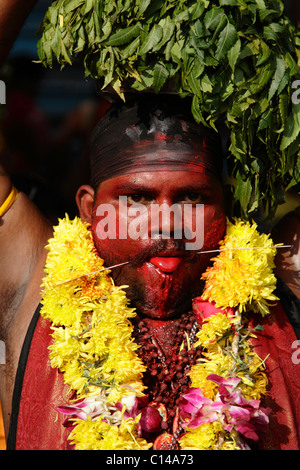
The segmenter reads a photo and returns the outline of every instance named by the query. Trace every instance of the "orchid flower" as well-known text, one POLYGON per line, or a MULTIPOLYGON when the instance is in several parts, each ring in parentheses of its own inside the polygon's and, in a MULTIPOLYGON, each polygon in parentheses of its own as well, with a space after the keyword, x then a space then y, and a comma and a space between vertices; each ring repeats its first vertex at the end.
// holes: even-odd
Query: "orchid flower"
POLYGON ((87 420, 89 416, 93 421, 101 415, 104 420, 113 424, 121 424, 121 414, 117 407, 106 403, 105 396, 100 395, 96 397, 89 397, 79 400, 75 402, 71 405, 60 406, 57 408, 59 412, 64 414, 68 416, 68 417, 64 423, 64 426, 68 428, 73 428, 75 419, 87 420))
POLYGON ((212 373, 207 378, 220 386, 215 401, 205 397, 200 388, 191 388, 184 393, 179 405, 179 413, 183 421, 182 428, 196 428, 202 424, 217 421, 221 422, 224 429, 229 432, 233 430, 237 431, 246 438, 254 441, 258 441, 258 436, 257 431, 263 431, 269 421, 268 415, 270 410, 260 407, 260 401, 254 400, 248 400, 242 395, 242 391, 236 388, 242 379, 234 377, 225 378, 212 373))

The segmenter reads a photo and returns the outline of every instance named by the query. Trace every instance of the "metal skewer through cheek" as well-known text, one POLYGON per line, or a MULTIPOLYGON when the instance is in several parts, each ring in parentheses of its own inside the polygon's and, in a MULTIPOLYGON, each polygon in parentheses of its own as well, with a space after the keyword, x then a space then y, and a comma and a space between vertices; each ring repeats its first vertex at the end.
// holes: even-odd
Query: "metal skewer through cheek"
MULTIPOLYGON (((230 250, 251 250, 256 249, 254 250, 263 249, 277 249, 290 248, 293 246, 291 245, 283 245, 279 246, 274 246, 266 247, 268 246, 260 247, 246 247, 230 248, 218 249, 202 251, 198 251, 197 254, 206 254, 217 253, 230 250)), ((118 264, 103 268, 99 270, 87 273, 77 277, 64 281, 53 286, 54 287, 60 286, 72 281, 80 279, 86 277, 90 275, 97 274, 106 271, 110 270, 126 265, 130 263, 130 261, 126 261, 118 264)))
POLYGON ((53 286, 54 287, 60 286, 72 281, 80 279, 90 275, 96 274, 119 267, 129 264, 129 260, 125 262, 121 263, 111 266, 103 268, 102 269, 87 273, 77 277, 64 281, 53 286))
POLYGON ((252 250, 271 249, 275 249, 292 248, 292 245, 282 245, 278 246, 274 245, 274 246, 253 247, 242 247, 230 248, 218 249, 202 251, 198 251, 197 254, 204 254, 217 253, 225 251, 246 250, 252 250))

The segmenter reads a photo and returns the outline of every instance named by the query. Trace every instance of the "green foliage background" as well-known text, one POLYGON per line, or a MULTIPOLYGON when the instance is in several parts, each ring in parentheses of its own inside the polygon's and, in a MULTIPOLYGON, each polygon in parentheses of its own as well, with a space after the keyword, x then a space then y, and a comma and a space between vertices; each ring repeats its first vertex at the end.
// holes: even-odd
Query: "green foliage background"
POLYGON ((238 203, 241 216, 250 217, 259 207, 271 218, 278 204, 284 203, 284 192, 300 182, 300 105, 292 100, 296 80, 300 80, 300 35, 284 13, 283 2, 279 0, 57 0, 51 4, 41 26, 38 47, 39 59, 44 66, 52 67, 54 55, 60 65, 71 64, 75 60, 82 60, 86 76, 101 80, 103 89, 110 86, 123 97, 122 86, 129 81, 132 88, 138 91, 149 89, 159 92, 169 83, 180 96, 192 95, 192 111, 196 121, 206 126, 214 127, 219 118, 224 118, 230 133, 230 145, 228 161, 235 199, 238 203))

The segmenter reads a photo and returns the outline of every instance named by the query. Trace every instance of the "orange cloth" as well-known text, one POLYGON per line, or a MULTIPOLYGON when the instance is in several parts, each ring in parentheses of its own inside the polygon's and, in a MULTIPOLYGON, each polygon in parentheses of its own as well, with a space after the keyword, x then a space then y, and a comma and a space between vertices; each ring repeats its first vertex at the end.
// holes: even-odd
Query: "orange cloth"
POLYGON ((3 421, 2 417, 2 413, 1 406, 0 404, 0 450, 5 450, 6 448, 5 434, 3 421))

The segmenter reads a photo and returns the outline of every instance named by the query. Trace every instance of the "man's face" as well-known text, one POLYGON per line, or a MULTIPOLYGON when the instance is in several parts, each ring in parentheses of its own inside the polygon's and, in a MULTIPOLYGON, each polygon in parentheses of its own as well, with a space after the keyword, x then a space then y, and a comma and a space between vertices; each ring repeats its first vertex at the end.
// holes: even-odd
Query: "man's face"
POLYGON ((129 261, 129 264, 111 271, 116 284, 129 286, 126 292, 132 303, 137 309, 140 315, 157 319, 169 319, 180 315, 191 307, 192 298, 201 294, 202 289, 200 279, 212 255, 198 254, 199 251, 216 248, 224 233, 226 223, 221 183, 214 176, 186 171, 155 171, 124 175, 107 180, 101 183, 95 195, 92 219, 92 232, 95 245, 97 250, 107 266, 129 261), (176 212, 167 211, 172 207, 176 212))

